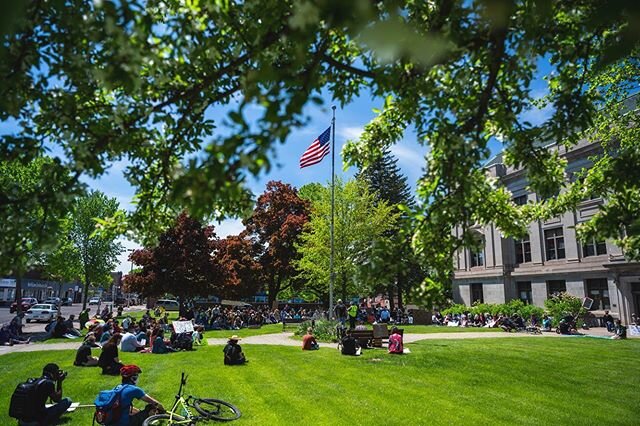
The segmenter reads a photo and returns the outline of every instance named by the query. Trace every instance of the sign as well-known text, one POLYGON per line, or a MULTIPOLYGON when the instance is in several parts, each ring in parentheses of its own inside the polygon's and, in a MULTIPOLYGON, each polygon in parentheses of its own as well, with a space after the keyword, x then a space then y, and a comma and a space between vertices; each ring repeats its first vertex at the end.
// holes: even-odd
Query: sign
POLYGON ((189 321, 174 321, 173 320, 172 325, 174 329, 177 334, 184 333, 194 332, 193 322, 189 321))
POLYGON ((586 297, 583 299, 582 306, 583 308, 587 310, 590 310, 593 304, 594 300, 590 298, 586 297))

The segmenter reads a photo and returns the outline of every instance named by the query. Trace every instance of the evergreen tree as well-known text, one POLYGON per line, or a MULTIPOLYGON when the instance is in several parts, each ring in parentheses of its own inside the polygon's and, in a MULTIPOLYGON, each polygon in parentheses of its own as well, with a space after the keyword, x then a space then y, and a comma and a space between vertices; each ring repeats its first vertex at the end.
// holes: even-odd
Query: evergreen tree
POLYGON ((409 206, 413 205, 413 198, 411 194, 411 190, 407 182, 407 178, 402 174, 397 164, 398 159, 394 157, 388 148, 383 150, 382 155, 367 168, 360 169, 355 178, 360 179, 366 183, 370 191, 375 194, 376 201, 384 200, 390 205, 404 205, 409 206))
MULTIPOLYGON (((399 214, 393 229, 386 231, 387 238, 380 240, 384 245, 378 244, 370 254, 373 258, 368 262, 370 274, 384 281, 376 290, 383 291, 388 294, 392 310, 395 304, 394 296, 397 296, 399 306, 403 306, 403 295, 409 292, 412 286, 420 284, 424 277, 423 270, 411 248, 410 239, 410 233, 404 231, 409 223, 408 217, 404 214, 399 214)), ((399 210, 401 205, 411 207, 414 203, 406 177, 402 175, 395 158, 387 147, 382 152, 381 156, 368 167, 360 170, 357 174, 357 178, 364 182, 373 194, 377 202, 383 201, 393 208, 399 210)))

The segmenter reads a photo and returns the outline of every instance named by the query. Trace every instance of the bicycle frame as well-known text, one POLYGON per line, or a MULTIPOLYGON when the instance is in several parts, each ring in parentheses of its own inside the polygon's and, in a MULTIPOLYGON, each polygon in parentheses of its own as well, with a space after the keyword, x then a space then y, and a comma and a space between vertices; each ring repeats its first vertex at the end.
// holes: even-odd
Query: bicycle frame
POLYGON ((183 371, 181 378, 181 382, 180 387, 178 393, 175 398, 175 401, 170 411, 166 412, 170 417, 169 421, 173 424, 179 425, 184 424, 188 425, 194 423, 192 422, 202 419, 198 416, 194 416, 190 409, 189 400, 193 397, 189 396, 185 399, 182 395, 183 388, 186 384, 187 377, 183 371), (186 416, 176 413, 180 407, 186 414, 186 416))

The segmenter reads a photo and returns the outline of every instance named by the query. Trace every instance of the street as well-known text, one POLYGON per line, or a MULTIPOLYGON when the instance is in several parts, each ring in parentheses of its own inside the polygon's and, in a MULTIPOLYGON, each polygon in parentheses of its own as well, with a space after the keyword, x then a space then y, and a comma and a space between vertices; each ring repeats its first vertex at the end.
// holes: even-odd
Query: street
MULTIPOLYGON (((42 322, 36 323, 27 323, 23 319, 23 333, 28 334, 43 332, 46 324, 42 322)), ((77 303, 70 306, 61 306, 61 315, 66 318, 73 313, 76 317, 76 322, 82 307, 82 303, 77 303)), ((9 307, 0 307, 0 324, 4 324, 10 322, 17 314, 9 312, 9 307)), ((92 316, 96 313, 97 305, 92 305, 87 307, 90 308, 90 316, 92 316)), ((104 304, 100 307, 103 308, 104 304)))

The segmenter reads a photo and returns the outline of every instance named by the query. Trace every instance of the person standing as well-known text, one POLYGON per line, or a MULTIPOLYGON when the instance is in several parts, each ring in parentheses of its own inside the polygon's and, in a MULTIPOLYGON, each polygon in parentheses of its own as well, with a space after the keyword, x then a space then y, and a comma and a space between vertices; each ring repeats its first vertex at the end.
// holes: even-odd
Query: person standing
POLYGON ((79 313, 79 320, 80 330, 82 330, 86 328, 86 324, 89 320, 90 314, 90 308, 87 308, 79 313))
POLYGON ((357 316, 358 314, 358 308, 356 304, 352 302, 350 302, 348 310, 347 310, 350 327, 351 329, 355 329, 357 316))
POLYGON ((346 307, 343 303, 341 299, 338 299, 337 302, 336 306, 334 308, 334 313, 336 317, 336 318, 344 327, 347 317, 347 309, 346 307))
POLYGON ((241 365, 247 363, 248 361, 242 351, 241 347, 237 342, 242 339, 236 335, 234 335, 229 338, 227 345, 223 348, 224 358, 224 365, 241 365))

